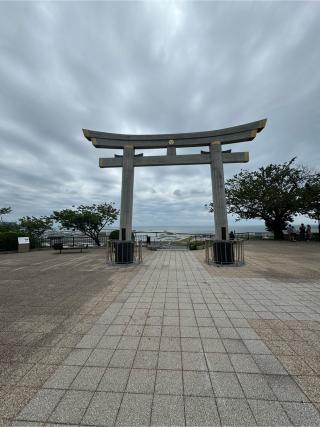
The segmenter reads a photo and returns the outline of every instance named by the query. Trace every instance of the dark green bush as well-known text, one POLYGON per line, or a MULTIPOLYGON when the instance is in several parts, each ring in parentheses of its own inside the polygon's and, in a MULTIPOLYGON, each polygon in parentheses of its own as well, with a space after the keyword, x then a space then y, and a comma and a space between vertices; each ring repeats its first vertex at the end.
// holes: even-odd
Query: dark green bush
POLYGON ((10 251, 17 250, 18 248, 18 233, 8 231, 10 232, 0 232, 0 251, 10 251))
MULTIPOLYGON (((119 230, 114 230, 110 233, 109 238, 111 240, 119 240, 119 230)), ((135 237, 133 232, 132 235, 132 240, 135 240, 135 237)))
POLYGON ((19 232, 19 228, 18 224, 17 224, 13 222, 0 222, 0 233, 7 232, 14 232, 18 233, 19 232))
POLYGON ((196 250, 197 249, 197 245, 193 242, 191 243, 189 243, 189 250, 196 250))
POLYGON ((205 245, 205 242, 203 241, 191 241, 189 244, 189 249, 192 250, 203 249, 205 245))
POLYGON ((110 233, 109 238, 111 240, 119 240, 119 230, 114 230, 110 233))

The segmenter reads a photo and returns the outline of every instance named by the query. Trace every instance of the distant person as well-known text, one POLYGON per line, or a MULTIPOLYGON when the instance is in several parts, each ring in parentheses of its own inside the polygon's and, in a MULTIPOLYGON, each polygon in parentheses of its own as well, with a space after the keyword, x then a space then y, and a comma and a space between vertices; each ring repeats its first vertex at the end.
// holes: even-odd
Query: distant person
POLYGON ((293 227, 290 223, 287 227, 287 231, 289 239, 289 241, 295 241, 295 230, 294 225, 293 227))
POLYGON ((297 234, 296 231, 295 227, 293 225, 291 226, 292 228, 292 241, 296 241, 297 234))
POLYGON ((229 234, 229 239, 231 240, 235 240, 235 235, 233 231, 232 230, 229 234))
POLYGON ((311 226, 308 224, 306 228, 306 240, 309 241, 311 240, 311 234, 312 234, 311 230, 311 226))
POLYGON ((302 223, 299 228, 299 232, 300 240, 303 241, 305 240, 306 230, 305 225, 302 223))

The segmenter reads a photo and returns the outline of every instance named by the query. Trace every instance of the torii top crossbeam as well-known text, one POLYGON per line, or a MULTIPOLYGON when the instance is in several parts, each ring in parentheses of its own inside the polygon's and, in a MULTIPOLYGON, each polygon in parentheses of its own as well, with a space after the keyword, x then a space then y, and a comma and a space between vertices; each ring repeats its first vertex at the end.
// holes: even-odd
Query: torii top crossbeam
POLYGON ((123 149, 125 145, 129 144, 138 149, 167 148, 171 141, 174 141, 174 146, 179 147, 190 147, 210 145, 211 142, 217 140, 222 144, 229 144, 253 140, 258 132, 264 129, 267 119, 261 120, 241 125, 222 129, 202 132, 197 132, 170 134, 144 135, 132 135, 101 132, 83 129, 84 136, 97 148, 123 149))

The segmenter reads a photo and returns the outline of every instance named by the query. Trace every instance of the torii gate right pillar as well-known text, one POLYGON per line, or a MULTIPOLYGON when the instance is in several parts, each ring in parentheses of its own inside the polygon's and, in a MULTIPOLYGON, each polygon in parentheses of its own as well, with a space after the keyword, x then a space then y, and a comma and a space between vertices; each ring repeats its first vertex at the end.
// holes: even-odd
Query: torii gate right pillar
POLYGON ((119 240, 126 241, 132 241, 132 225, 133 203, 134 175, 134 147, 131 145, 125 145, 123 151, 123 157, 122 180, 121 198, 120 221, 120 227, 119 240))
POLYGON ((215 232, 215 240, 228 240, 228 225, 226 205, 225 192, 224 175, 221 144, 220 141, 215 141, 210 144, 211 166, 212 193, 212 197, 214 208, 215 232))

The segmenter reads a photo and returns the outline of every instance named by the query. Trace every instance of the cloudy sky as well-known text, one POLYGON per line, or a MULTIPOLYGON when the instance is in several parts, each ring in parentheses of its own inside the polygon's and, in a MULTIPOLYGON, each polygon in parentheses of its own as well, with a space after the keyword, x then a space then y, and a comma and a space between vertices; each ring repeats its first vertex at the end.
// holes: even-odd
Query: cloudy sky
MULTIPOLYGON (((233 151, 250 151, 250 162, 242 167, 253 169, 271 162, 284 162, 297 155, 299 162, 315 168, 320 164, 319 136, 320 132, 320 3, 312 2, 84 2, 2 2, 0 10, 0 206, 12 206, 13 212, 9 219, 16 219, 24 215, 47 215, 54 210, 84 203, 113 201, 120 206, 121 169, 98 169, 98 157, 114 156, 114 151, 96 149, 83 137, 82 128, 121 133, 163 133, 211 130, 268 118, 267 128, 252 142, 233 145, 233 151)), ((154 168, 136 168, 135 175, 134 224, 138 226, 149 225, 209 225, 213 219, 203 206, 211 200, 211 185, 209 165, 154 168)), ((225 165, 226 179, 241 170, 242 165, 225 165)))

